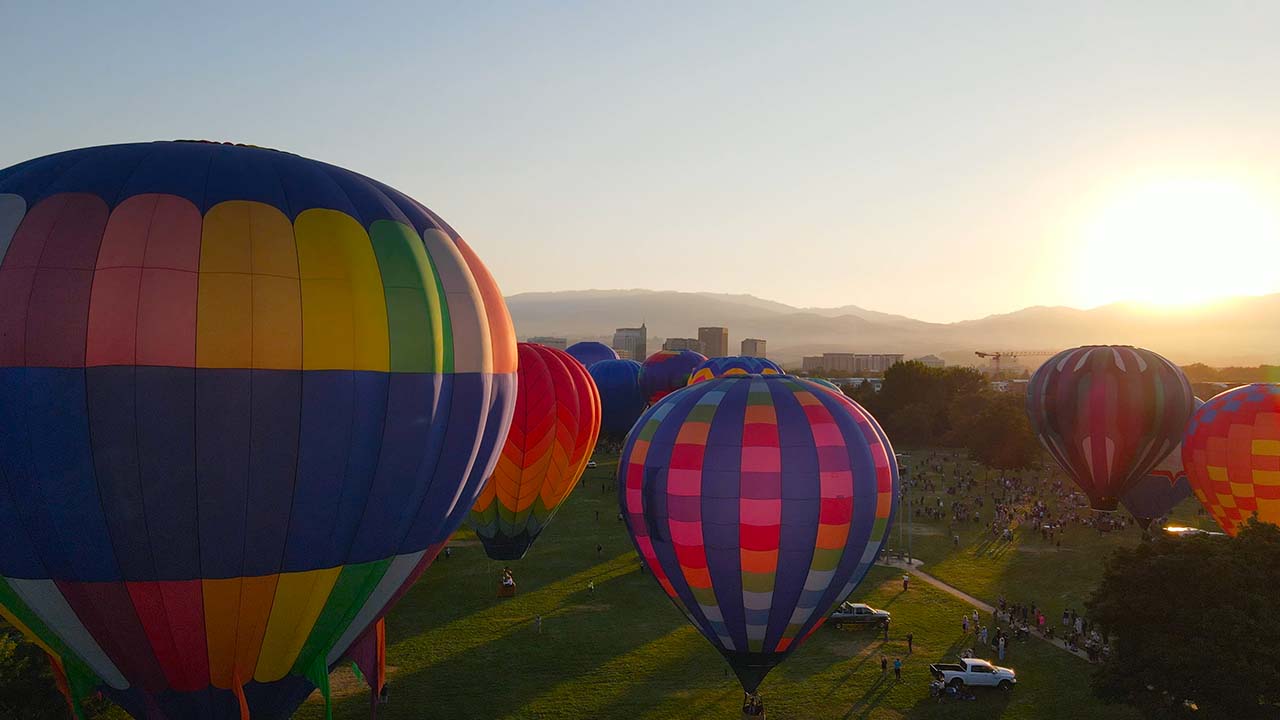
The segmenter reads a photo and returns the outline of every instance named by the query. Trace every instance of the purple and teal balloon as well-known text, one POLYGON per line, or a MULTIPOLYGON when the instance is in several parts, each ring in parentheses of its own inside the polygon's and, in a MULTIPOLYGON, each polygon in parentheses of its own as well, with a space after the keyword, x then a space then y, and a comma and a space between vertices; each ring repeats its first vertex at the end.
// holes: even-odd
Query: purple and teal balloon
POLYGON ((643 363, 643 368, 640 380, 641 386, 648 403, 653 404, 666 395, 686 386, 694 370, 707 360, 706 356, 691 350, 663 350, 651 354, 643 363))
POLYGON ((733 375, 762 374, 783 374, 781 367, 769 359, 749 356, 728 356, 707 359, 695 368, 688 381, 689 385, 715 378, 733 375))

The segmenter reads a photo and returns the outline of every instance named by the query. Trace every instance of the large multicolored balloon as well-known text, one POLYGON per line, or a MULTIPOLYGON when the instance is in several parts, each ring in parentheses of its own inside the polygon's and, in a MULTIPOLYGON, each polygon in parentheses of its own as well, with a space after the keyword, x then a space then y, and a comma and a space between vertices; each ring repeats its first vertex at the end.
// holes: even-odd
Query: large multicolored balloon
POLYGON ((1204 507, 1229 535, 1234 536, 1248 519, 1255 514, 1259 521, 1280 524, 1280 384, 1252 384, 1226 391, 1209 400, 1193 416, 1187 427, 1182 446, 1182 459, 1193 490, 1204 507))
POLYGON ((286 718, 316 684, 326 688, 328 671, 422 572, 463 518, 496 460, 515 402, 516 349, 511 322, 497 284, 462 238, 428 209, 392 188, 338 167, 267 149, 200 142, 158 142, 90 148, 44 157, 0 171, 0 583, 0 613, 50 654, 75 696, 99 688, 137 717, 286 718))
POLYGON ((589 372, 596 385, 601 401, 602 415, 600 436, 612 442, 622 442, 645 409, 646 401, 639 383, 641 364, 631 359, 601 360, 592 365, 589 372))
POLYGON ((1094 510, 1114 511, 1119 500, 1177 445, 1194 404, 1190 385, 1180 369, 1155 352, 1130 346, 1086 346, 1060 352, 1034 372, 1027 389, 1027 409, 1031 425, 1056 461, 1067 471, 1089 498, 1094 510))
POLYGON ((605 360, 613 360, 618 359, 617 352, 609 346, 599 342, 591 341, 583 341, 567 347, 566 352, 588 369, 595 363, 605 360))
POLYGON ((495 469, 475 503, 467 520, 482 542, 489 557, 496 560, 520 560, 579 481, 595 447, 601 420, 601 402, 588 371, 564 351, 530 343, 519 343, 518 394, 512 426, 495 469))
POLYGON ((785 375, 728 377, 702 382, 666 397, 647 411, 629 437, 619 463, 619 502, 635 547, 665 592, 690 621, 725 657, 748 692, 754 692, 765 675, 823 623, 830 609, 848 595, 865 575, 887 536, 898 492, 897 464, 890 443, 874 419, 854 403, 818 385, 785 375))
POLYGON ((782 370, 777 364, 770 360, 751 356, 726 356, 707 359, 695 368, 688 381, 689 385, 715 378, 731 375, 760 374, 783 374, 782 370))
MULTIPOLYGON (((1192 495, 1192 491, 1183 462, 1180 443, 1154 468, 1121 497, 1121 504, 1139 521, 1145 523, 1167 515, 1181 502, 1192 495)), ((1204 402, 1198 398, 1193 398, 1194 407, 1198 409, 1204 402)))
POLYGON ((707 359, 703 354, 690 350, 662 350, 652 354, 642 363, 643 369, 639 380, 647 401, 651 404, 656 402, 667 394, 686 386, 693 371, 707 359))

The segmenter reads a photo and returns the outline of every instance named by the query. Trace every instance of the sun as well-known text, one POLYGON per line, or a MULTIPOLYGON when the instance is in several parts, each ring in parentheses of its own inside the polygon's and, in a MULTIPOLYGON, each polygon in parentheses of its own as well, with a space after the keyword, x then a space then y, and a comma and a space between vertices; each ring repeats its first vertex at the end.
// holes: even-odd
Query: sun
POLYGON ((1077 300, 1086 307, 1121 301, 1166 305, 1194 305, 1220 298, 1239 295, 1256 295, 1280 291, 1280 207, 1277 198, 1236 180, 1200 178, 1169 178, 1132 185, 1104 201, 1080 230, 1077 275, 1077 300))

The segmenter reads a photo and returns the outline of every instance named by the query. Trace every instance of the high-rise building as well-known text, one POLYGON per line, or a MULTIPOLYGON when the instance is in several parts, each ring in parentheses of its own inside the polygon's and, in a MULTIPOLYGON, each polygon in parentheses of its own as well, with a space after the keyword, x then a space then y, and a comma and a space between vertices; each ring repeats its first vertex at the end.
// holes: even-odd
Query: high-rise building
POLYGON ((701 342, 696 338, 667 338, 662 347, 663 350, 675 351, 682 350, 692 350, 697 352, 701 352, 701 342))
POLYGON ((613 337, 612 348, 617 351, 626 351, 631 359, 642 361, 647 357, 647 329, 644 323, 639 328, 617 328, 613 337))
POLYGON ((541 336, 529 337, 528 342, 542 345, 548 347, 564 350, 567 346, 567 339, 562 337, 541 336))
POLYGON ((753 338, 748 338, 741 341, 740 350, 740 354, 744 356, 762 358, 766 358, 766 340, 753 338))
POLYGON ((701 346, 701 352, 708 357, 723 357, 728 355, 728 330, 724 327, 699 327, 698 332, 698 339, 701 346))

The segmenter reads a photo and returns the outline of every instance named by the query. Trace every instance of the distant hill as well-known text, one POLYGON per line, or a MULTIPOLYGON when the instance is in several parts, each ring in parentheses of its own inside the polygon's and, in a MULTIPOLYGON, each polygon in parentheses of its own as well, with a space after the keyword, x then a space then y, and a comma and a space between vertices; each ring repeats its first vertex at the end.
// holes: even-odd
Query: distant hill
POLYGON ((950 323, 931 323, 850 305, 837 308, 800 308, 748 295, 657 291, 635 289, 523 293, 506 298, 519 336, 549 335, 580 339, 610 339, 614 328, 647 324, 653 350, 661 346, 652 339, 696 336, 698 326, 716 325, 729 327, 731 352, 747 336, 767 339, 770 358, 794 364, 803 356, 837 351, 900 352, 912 357, 933 353, 955 362, 972 357, 973 350, 1051 350, 1091 343, 1137 344, 1154 350, 1179 363, 1203 362, 1214 366, 1280 363, 1280 295, 1234 298, 1198 308, 1152 308, 1128 304, 1115 304, 1087 310, 1062 307, 1033 307, 979 319, 950 323))

